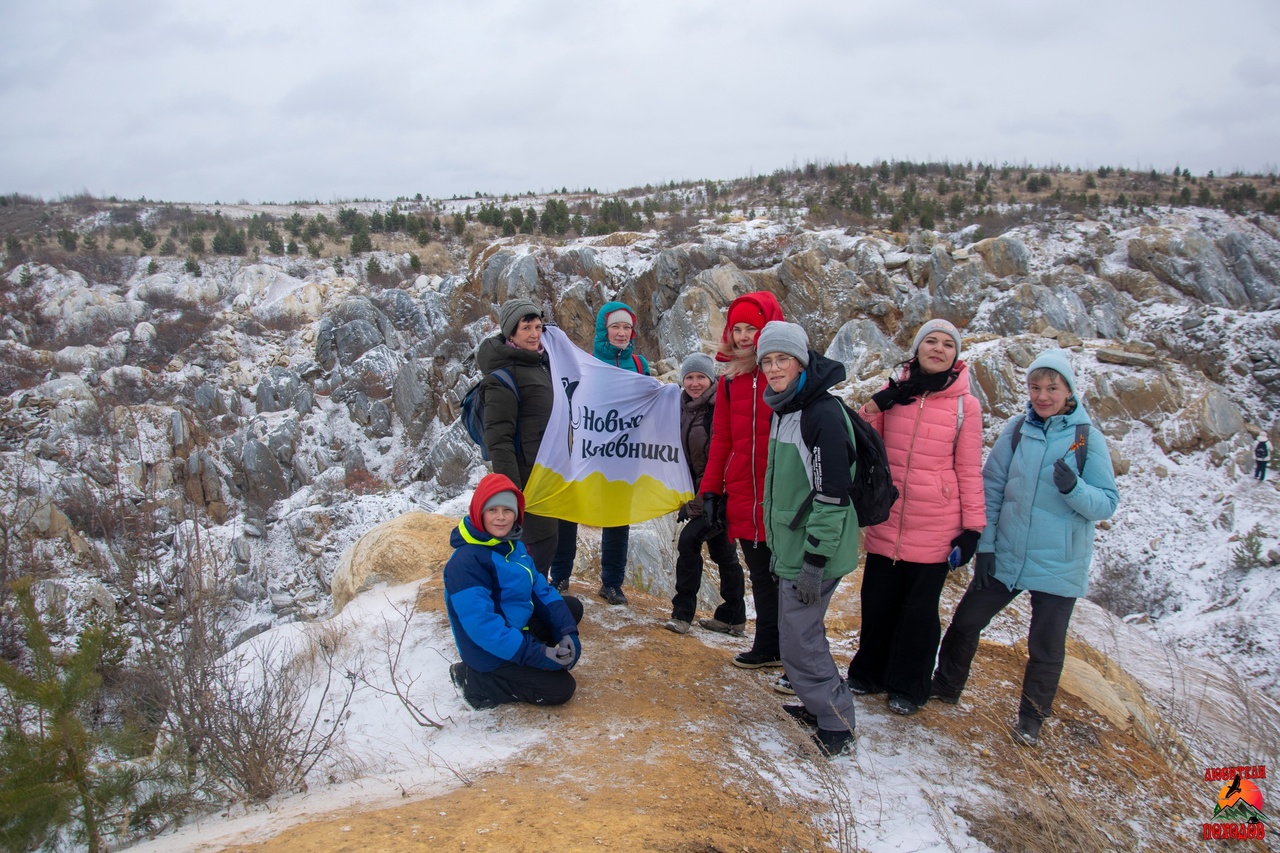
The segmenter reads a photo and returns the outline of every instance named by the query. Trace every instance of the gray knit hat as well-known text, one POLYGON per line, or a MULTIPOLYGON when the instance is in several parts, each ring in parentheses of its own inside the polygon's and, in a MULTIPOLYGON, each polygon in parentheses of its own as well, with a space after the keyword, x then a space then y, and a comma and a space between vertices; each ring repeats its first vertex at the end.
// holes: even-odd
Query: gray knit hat
POLYGON ((487 499, 482 508, 481 513, 493 507, 506 507, 519 514, 519 506, 517 497, 514 491, 507 490, 496 493, 487 499))
POLYGON ((694 352, 685 357, 681 364, 679 372, 679 379, 682 384, 688 373, 702 373, 712 380, 716 377, 713 359, 709 355, 699 352, 694 352))
POLYGON ((805 330, 799 325, 782 321, 770 321, 765 325, 758 338, 756 347, 757 361, 761 360, 766 354, 780 352, 796 357, 805 369, 809 365, 809 341, 805 330))
POLYGON ((521 319, 529 315, 536 315, 541 318, 543 314, 533 302, 525 298, 515 298, 504 302, 498 310, 498 321, 500 329, 504 337, 510 338, 518 327, 521 319))
POLYGON ((917 356, 917 352, 920 345, 928 335, 934 332, 942 332, 951 336, 955 343, 957 360, 961 351, 961 338, 959 330, 949 321, 940 318, 930 320, 923 324, 916 334, 911 347, 909 358, 913 359, 917 356))

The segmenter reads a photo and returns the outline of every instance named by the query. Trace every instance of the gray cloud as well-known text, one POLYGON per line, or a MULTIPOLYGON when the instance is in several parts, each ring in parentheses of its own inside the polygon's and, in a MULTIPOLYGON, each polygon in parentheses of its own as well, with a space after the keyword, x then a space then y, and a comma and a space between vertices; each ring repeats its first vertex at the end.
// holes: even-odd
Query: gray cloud
POLYGON ((52 197, 77 191, 195 201, 448 195, 590 186, 604 190, 684 178, 725 178, 765 172, 808 160, 945 159, 1045 164, 1189 166, 1194 172, 1273 169, 1279 135, 1270 102, 1280 77, 1272 46, 1280 32, 1280 7, 1266 0, 1225 0, 1209 10, 1194 1, 1034 4, 987 0, 964 4, 924 0, 889 5, 652 0, 644 4, 575 0, 446 2, 302 0, 174 4, 130 0, 52 4, 15 0, 0 7, 0 189, 52 197))

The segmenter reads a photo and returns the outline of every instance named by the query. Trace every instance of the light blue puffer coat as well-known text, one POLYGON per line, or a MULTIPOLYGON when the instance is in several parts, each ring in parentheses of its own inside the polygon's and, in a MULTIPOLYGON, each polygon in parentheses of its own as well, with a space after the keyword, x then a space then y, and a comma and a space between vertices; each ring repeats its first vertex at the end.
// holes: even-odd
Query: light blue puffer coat
MULTIPOLYGON (((977 551, 995 553, 995 578, 1008 588, 1043 592, 1077 598, 1086 596, 1093 547, 1095 522, 1111 517, 1118 506, 1118 492, 1104 435, 1090 424, 1085 466, 1072 491, 1062 495, 1053 482, 1053 464, 1061 457, 1078 472, 1074 445, 1076 425, 1091 423, 1078 398, 1075 411, 1039 422, 1028 405, 1028 416, 1020 422, 1021 438, 1015 451, 1011 437, 1018 421, 1011 422, 994 445, 983 468, 987 521, 977 551)), ((1074 393, 1074 379, 1067 365, 1048 364, 1066 375, 1074 393)))

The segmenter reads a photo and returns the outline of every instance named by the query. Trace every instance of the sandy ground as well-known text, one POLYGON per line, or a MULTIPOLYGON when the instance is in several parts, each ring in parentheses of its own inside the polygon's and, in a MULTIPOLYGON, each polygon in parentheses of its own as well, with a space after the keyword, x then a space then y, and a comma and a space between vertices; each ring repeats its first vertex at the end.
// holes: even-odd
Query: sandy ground
MULTIPOLYGON (((797 851, 865 848, 870 832, 857 833, 865 811, 859 800, 862 768, 819 758, 807 744, 807 733, 779 710, 787 700, 768 687, 780 670, 746 671, 728 663, 747 642, 701 631, 683 637, 660 628, 670 608, 666 601, 629 590, 630 608, 610 608, 594 596, 595 581, 574 579, 572 591, 587 605, 582 634, 594 661, 623 662, 621 668, 578 667, 579 692, 567 706, 550 709, 508 705, 492 711, 500 725, 548 726, 555 735, 503 769, 465 780, 466 784, 442 796, 375 810, 337 813, 286 829, 267 842, 226 846, 229 851, 359 851, 376 850, 557 851, 603 849, 629 851, 797 851), (747 725, 768 724, 784 748, 801 756, 808 784, 792 785, 778 757, 746 735, 747 725), (831 832, 833 811, 849 818, 843 833, 831 832)), ((1170 840, 1187 837, 1198 793, 1151 748, 1112 727, 1075 697, 1060 693, 1057 718, 1047 727, 1041 749, 1034 752, 1013 745, 1008 736, 1009 711, 1025 659, 1012 647, 984 643, 964 705, 957 707, 932 703, 912 718, 896 718, 883 710, 883 697, 857 697, 860 720, 898 729, 905 740, 923 736, 956 769, 1010 792, 1008 801, 986 810, 959 806, 972 836, 998 850, 1033 849, 1092 850, 1135 841, 1126 804, 1140 804, 1149 823, 1170 826, 1170 840)), ((857 626, 857 575, 838 589, 828 620, 838 666, 846 666, 857 626)), ((419 609, 441 609, 439 590, 423 589, 419 609)))

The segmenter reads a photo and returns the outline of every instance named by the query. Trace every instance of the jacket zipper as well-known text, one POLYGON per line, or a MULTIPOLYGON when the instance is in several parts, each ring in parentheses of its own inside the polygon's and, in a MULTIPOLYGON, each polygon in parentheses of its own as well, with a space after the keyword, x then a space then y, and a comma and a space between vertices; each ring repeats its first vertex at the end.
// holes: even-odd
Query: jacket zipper
POLYGON ((760 498, 758 488, 758 479, 756 475, 756 458, 755 445, 757 441, 758 420, 757 415, 757 406, 759 401, 757 392, 758 370, 753 370, 752 375, 752 434, 751 465, 753 489, 753 503, 751 511, 755 535, 752 548, 757 548, 760 540, 760 534, 759 525, 756 520, 760 498))
POLYGON ((909 474, 914 448, 914 444, 922 414, 924 403, 928 392, 921 395, 911 437, 903 480, 903 487, 901 499, 901 505, 902 511, 900 517, 898 533, 895 542, 893 561, 898 561, 901 541, 905 526, 907 493, 909 474))

